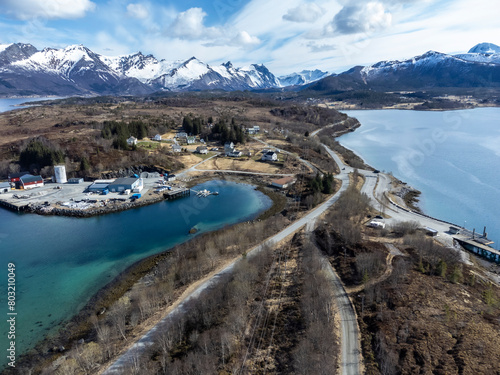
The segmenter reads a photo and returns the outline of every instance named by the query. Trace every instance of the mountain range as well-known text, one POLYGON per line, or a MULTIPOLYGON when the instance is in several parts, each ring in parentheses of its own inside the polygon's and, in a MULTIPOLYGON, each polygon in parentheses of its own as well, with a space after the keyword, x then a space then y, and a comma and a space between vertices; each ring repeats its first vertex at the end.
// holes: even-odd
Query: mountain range
POLYGON ((306 70, 281 77, 277 77, 262 64, 252 64, 246 67, 234 67, 230 61, 213 67, 193 57, 175 61, 159 60, 151 55, 135 54, 111 57, 98 54, 82 45, 74 45, 62 49, 46 48, 39 50, 30 44, 15 43, 0 46, 0 96, 57 95, 61 96, 82 95, 140 95, 158 91, 239 90, 287 89, 323 92, 369 89, 382 91, 395 90, 423 89, 437 87, 500 87, 500 47, 490 43, 480 43, 464 54, 452 55, 431 51, 407 60, 397 61, 384 61, 368 66, 358 66, 339 74, 333 74, 319 70, 306 70))

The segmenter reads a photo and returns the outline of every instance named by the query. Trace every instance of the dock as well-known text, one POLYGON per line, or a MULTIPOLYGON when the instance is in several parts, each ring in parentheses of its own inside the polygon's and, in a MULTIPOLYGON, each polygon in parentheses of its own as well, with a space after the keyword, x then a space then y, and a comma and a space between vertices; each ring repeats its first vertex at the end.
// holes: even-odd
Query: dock
POLYGON ((187 196, 190 196, 191 190, 188 188, 178 188, 180 189, 175 189, 167 191, 163 193, 163 197, 167 200, 171 200, 187 196))
POLYGON ((456 235, 452 237, 463 247, 467 250, 490 261, 495 263, 500 264, 500 251, 495 249, 490 246, 494 242, 482 236, 476 236, 456 235))
POLYGON ((0 200, 0 205, 9 209, 13 211, 20 212, 25 211, 28 206, 26 203, 18 202, 20 203, 15 202, 17 203, 9 202, 4 200, 0 200))

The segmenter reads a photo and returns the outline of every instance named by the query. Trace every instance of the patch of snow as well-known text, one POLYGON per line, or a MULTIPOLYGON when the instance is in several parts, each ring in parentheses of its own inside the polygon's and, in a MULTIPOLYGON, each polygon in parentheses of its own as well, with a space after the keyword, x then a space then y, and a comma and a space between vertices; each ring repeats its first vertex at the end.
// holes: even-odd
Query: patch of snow
POLYGON ((1 53, 6 49, 12 45, 13 43, 9 44, 0 44, 0 53, 1 53))

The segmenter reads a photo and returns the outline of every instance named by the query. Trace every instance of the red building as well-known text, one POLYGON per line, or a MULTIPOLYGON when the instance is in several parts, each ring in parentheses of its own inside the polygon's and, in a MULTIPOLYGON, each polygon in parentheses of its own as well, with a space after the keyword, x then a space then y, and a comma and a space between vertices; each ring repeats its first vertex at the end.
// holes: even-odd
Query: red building
POLYGON ((20 176, 19 183, 19 187, 22 189, 29 189, 39 187, 44 185, 43 177, 39 176, 35 176, 28 174, 21 177, 20 176))
POLYGON ((18 182, 19 182, 21 177, 26 175, 30 175, 29 172, 19 172, 17 173, 13 173, 8 175, 9 182, 13 183, 14 184, 18 182))

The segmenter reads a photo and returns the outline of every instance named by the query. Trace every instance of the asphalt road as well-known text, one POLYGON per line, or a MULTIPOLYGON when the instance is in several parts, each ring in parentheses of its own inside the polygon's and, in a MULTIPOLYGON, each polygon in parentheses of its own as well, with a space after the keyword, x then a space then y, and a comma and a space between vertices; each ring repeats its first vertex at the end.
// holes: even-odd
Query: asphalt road
MULTIPOLYGON (((123 369, 130 367, 139 355, 154 343, 154 335, 163 325, 167 324, 168 320, 176 314, 182 311, 187 302, 194 298, 198 298, 203 290, 218 282, 224 274, 232 272, 234 265, 242 258, 240 258, 223 269, 211 278, 204 282, 181 302, 153 328, 143 336, 126 352, 121 356, 108 368, 102 373, 107 375, 112 374, 119 374, 123 372, 123 369)), ((323 203, 307 214, 264 242, 247 252, 247 256, 255 256, 266 246, 273 246, 298 231, 307 224, 307 230, 312 230, 316 224, 317 218, 333 205, 338 199, 341 193, 348 188, 349 180, 349 176, 344 170, 337 178, 342 181, 342 185, 339 191, 323 203)), ((350 343, 355 342, 356 349, 352 349, 357 353, 357 338, 346 340, 350 343)), ((352 317, 346 316, 345 320, 352 320, 352 317)), ((347 328, 347 332, 351 332, 353 328, 347 328)), ((352 350, 348 348, 344 351, 348 352, 352 350)), ((345 304, 344 300, 341 304, 345 304)))

